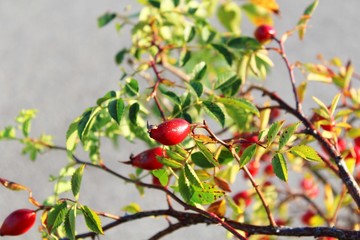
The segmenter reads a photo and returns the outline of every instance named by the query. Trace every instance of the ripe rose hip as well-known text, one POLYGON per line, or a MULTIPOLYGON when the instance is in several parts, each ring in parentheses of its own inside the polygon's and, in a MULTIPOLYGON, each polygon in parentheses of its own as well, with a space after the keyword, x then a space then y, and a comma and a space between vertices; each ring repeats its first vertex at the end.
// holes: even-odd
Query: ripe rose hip
POLYGON ((163 164, 158 161, 156 157, 158 156, 162 157, 165 156, 164 150, 160 147, 156 147, 142 152, 135 156, 130 156, 130 161, 124 162, 123 163, 131 165, 142 169, 149 170, 159 169, 162 168, 163 164))
POLYGON ((34 224, 36 219, 36 212, 32 210, 28 209, 20 209, 13 212, 9 215, 7 217, 4 221, 0 229, 0 236, 15 236, 23 234, 29 230, 34 224))
MULTIPOLYGON (((247 167, 249 171, 252 176, 256 176, 258 172, 260 167, 260 162, 258 161, 254 161, 254 160, 250 162, 247 166, 247 167)), ((244 171, 244 178, 247 179, 248 177, 244 171)))
POLYGON ((233 199, 236 204, 239 205, 241 200, 243 200, 245 204, 245 206, 249 206, 250 205, 252 201, 251 194, 250 195, 249 191, 242 191, 238 193, 233 196, 233 199))
POLYGON ((175 145, 180 143, 186 138, 190 131, 190 125, 186 120, 178 118, 174 118, 176 119, 169 120, 164 122, 157 126, 150 126, 148 131, 150 135, 151 138, 164 145, 175 145))
POLYGON ((264 169, 264 173, 268 176, 273 176, 275 175, 273 167, 271 163, 267 165, 264 169))
POLYGON ((319 189, 315 182, 314 182, 312 178, 305 178, 301 180, 300 185, 305 194, 311 198, 313 198, 317 197, 319 193, 319 189))
POLYGON ((276 32, 274 28, 272 26, 268 25, 261 25, 259 26, 258 26, 254 33, 255 38, 261 43, 264 43, 272 39, 273 39, 276 34, 276 32))

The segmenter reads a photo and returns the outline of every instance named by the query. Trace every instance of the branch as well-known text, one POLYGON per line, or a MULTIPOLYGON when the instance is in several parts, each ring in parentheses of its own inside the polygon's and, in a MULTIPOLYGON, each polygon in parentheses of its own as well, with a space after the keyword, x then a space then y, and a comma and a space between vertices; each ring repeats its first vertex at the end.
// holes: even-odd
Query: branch
POLYGON ((254 89, 260 91, 265 95, 269 96, 273 100, 277 102, 287 111, 293 115, 301 121, 306 128, 305 133, 314 137, 328 152, 331 158, 333 158, 337 166, 338 170, 334 169, 331 162, 326 159, 323 159, 324 163, 336 174, 337 174, 344 184, 355 202, 359 210, 360 208, 360 187, 356 182, 354 178, 350 173, 343 159, 339 153, 330 142, 326 139, 318 132, 310 121, 300 112, 290 106, 280 98, 273 93, 261 87, 257 86, 251 86, 248 91, 254 89))

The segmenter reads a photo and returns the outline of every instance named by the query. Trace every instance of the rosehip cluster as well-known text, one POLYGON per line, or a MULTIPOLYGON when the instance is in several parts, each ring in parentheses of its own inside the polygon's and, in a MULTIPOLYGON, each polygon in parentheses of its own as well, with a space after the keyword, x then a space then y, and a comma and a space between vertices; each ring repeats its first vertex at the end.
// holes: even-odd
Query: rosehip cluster
POLYGON ((34 225, 36 218, 36 213, 34 210, 26 209, 20 209, 13 212, 7 216, 2 225, 0 229, 0 236, 17 236, 25 233, 34 225))
POLYGON ((252 201, 252 196, 250 192, 245 190, 246 191, 242 191, 236 194, 232 197, 234 202, 238 205, 240 205, 242 201, 244 202, 246 207, 250 205, 252 201))

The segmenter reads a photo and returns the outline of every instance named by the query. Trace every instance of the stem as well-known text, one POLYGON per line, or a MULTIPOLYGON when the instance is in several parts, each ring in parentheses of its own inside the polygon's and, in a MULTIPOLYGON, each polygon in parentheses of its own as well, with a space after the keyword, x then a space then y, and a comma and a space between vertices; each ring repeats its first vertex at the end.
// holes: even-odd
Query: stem
POLYGON ((280 47, 280 51, 277 51, 281 56, 284 61, 288 71, 292 88, 293 94, 295 99, 296 109, 301 115, 302 113, 301 103, 300 103, 296 88, 296 82, 294 73, 293 68, 290 63, 287 57, 285 50, 284 43, 283 41, 276 38, 273 39, 278 43, 280 47))

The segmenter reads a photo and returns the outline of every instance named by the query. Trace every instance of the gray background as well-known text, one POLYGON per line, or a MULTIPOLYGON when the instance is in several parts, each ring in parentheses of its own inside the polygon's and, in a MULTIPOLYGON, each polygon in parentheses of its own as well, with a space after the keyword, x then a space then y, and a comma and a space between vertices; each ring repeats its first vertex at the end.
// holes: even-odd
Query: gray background
MULTIPOLYGON (((55 144, 64 145, 65 132, 69 123, 87 107, 93 105, 96 99, 109 90, 117 88, 117 83, 121 73, 113 60, 114 54, 129 43, 129 34, 123 30, 119 35, 112 26, 99 30, 96 23, 97 17, 108 10, 122 12, 125 6, 133 2, 108 0, 96 1, 81 0, 75 1, 54 1, 40 0, 26 1, 14 0, 10 1, 2 0, 0 4, 0 128, 14 123, 14 118, 21 109, 36 108, 40 111, 33 125, 33 137, 45 132, 53 135, 55 144)), ((308 30, 305 41, 299 42, 296 37, 290 38, 286 44, 290 60, 315 61, 316 53, 322 53, 326 59, 337 56, 345 61, 351 58, 356 68, 360 65, 359 29, 360 17, 359 12, 360 2, 356 0, 340 1, 328 0, 321 1, 308 30)), ((32 189, 35 197, 41 201, 52 192, 52 183, 48 183, 48 174, 57 174, 59 169, 67 162, 65 153, 53 151, 42 156, 34 163, 20 154, 21 146, 15 142, 0 142, 0 177, 10 179, 26 185, 32 189)), ((95 209, 116 214, 122 214, 120 207, 132 201, 139 202, 143 209, 149 209, 165 206, 164 200, 147 191, 149 200, 139 197, 133 186, 123 185, 113 178, 93 169, 88 168, 85 173, 80 201, 95 209)), ((107 232, 101 239, 134 239, 146 239, 168 224, 163 220, 148 219, 126 224, 107 232)), ((276 20, 276 30, 281 33, 293 27, 305 8, 311 1, 293 1, 278 0, 283 15, 276 20)), ((218 227, 195 226, 173 234, 163 239, 183 239, 186 233, 188 239, 225 239, 225 231, 218 227)), ((103 152, 107 164, 124 173, 133 170, 115 162, 141 150, 137 145, 125 145, 122 141, 119 149, 114 149, 105 144, 103 152)), ((9 212, 18 208, 31 207, 27 202, 25 193, 11 192, 0 187, 0 219, 4 218, 9 212)), ((285 97, 289 90, 287 74, 279 57, 275 57, 275 67, 267 83, 270 89, 280 91, 285 97)), ((316 95, 326 102, 330 102, 332 91, 314 83, 306 96, 316 95)), ((34 228, 17 239, 39 239, 38 229, 34 228)), ((244 21, 243 34, 252 34, 253 27, 244 21)), ((300 81, 303 76, 297 75, 300 81)))

